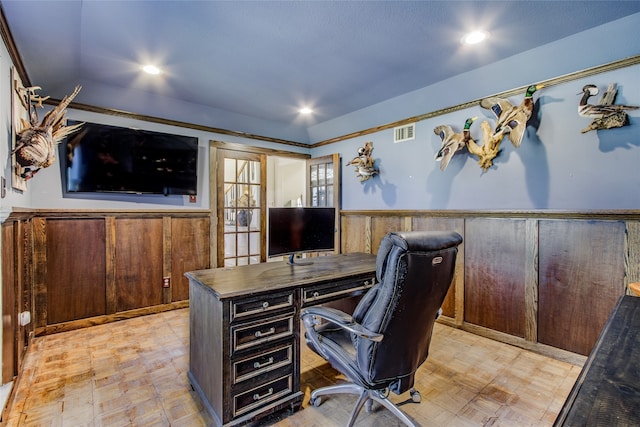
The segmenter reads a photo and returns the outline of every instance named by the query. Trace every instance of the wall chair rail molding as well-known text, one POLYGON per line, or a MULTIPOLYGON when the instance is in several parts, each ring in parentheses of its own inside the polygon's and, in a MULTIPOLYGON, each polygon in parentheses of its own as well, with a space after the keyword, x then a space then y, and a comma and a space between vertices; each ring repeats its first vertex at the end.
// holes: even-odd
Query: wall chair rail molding
MULTIPOLYGON (((315 148, 366 135, 424 120, 458 111, 463 110, 480 105, 481 99, 474 99, 467 102, 426 113, 370 128, 310 144, 310 148, 315 148)), ((549 79, 538 82, 546 87, 556 86, 576 80, 607 72, 640 64, 640 55, 637 55, 616 61, 549 79)), ((485 96, 482 99, 492 97, 507 98, 524 93, 527 89, 528 85, 485 96)))

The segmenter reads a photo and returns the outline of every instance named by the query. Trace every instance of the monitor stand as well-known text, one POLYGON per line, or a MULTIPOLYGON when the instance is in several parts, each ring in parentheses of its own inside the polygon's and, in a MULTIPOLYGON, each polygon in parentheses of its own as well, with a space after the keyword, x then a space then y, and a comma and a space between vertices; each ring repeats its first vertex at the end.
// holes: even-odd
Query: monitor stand
POLYGON ((309 265, 313 264, 313 261, 296 261, 295 258, 295 253, 291 253, 288 259, 288 262, 286 262, 290 265, 309 265))

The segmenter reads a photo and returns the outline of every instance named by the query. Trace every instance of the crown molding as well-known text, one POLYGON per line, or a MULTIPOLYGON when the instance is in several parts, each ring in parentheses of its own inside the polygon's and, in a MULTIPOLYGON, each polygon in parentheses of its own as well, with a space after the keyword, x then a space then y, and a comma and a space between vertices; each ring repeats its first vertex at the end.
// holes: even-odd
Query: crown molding
MULTIPOLYGON (((526 92, 527 86, 517 88, 508 90, 492 95, 488 95, 482 98, 473 100, 441 109, 370 128, 310 144, 310 148, 315 148, 358 137, 379 132, 388 129, 428 119, 457 111, 467 109, 479 105, 481 100, 485 98, 494 97, 506 98, 526 92)), ((545 87, 555 86, 579 79, 635 65, 640 64, 640 55, 637 55, 616 61, 571 73, 535 83, 536 84, 544 84, 545 87)))

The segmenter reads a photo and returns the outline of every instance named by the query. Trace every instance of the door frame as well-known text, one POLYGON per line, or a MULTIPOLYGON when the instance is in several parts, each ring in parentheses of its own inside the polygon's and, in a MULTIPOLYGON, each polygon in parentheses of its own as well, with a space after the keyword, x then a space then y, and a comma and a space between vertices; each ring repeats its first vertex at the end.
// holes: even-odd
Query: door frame
MULTIPOLYGON (((210 204, 209 208, 210 214, 210 240, 211 244, 210 253, 210 260, 211 268, 221 267, 218 264, 218 252, 220 249, 218 240, 219 230, 218 214, 219 206, 218 193, 219 169, 219 159, 222 158, 225 151, 233 151, 243 153, 257 154, 261 155, 298 158, 307 160, 312 157, 308 154, 258 147, 235 143, 231 143, 214 140, 209 140, 209 196, 210 204)), ((261 222, 263 230, 263 242, 266 235, 266 204, 261 210, 261 222)), ((261 248, 262 255, 265 255, 265 247, 261 248)), ((266 182, 262 182, 261 185, 266 185, 266 182)), ((263 201, 266 203, 266 196, 263 201)))
POLYGON ((336 212, 335 217, 335 246, 334 253, 341 253, 341 222, 340 217, 341 185, 340 153, 334 153, 325 156, 315 157, 308 159, 306 167, 307 168, 306 179, 307 195, 306 206, 312 206, 311 175, 310 169, 313 165, 333 163, 333 197, 331 206, 335 208, 336 212))

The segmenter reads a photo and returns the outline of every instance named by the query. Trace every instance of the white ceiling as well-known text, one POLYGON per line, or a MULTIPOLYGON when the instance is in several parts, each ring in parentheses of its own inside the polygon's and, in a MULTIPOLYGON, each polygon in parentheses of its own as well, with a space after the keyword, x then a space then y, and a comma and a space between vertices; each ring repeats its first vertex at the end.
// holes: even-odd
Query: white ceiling
MULTIPOLYGON (((168 98, 242 115, 259 123, 304 127, 323 122, 553 41, 640 11, 640 1, 91 1, 21 1, 2 0, 2 8, 31 83, 42 87, 45 95, 61 98, 81 82, 83 88, 76 101, 99 100, 96 106, 148 114, 122 94, 123 89, 136 93, 156 93, 168 98), (487 29, 492 34, 484 45, 472 47, 460 45, 460 39, 465 32, 477 28, 487 29), (157 78, 140 74, 140 66, 147 62, 157 63, 165 72, 157 78), (313 117, 303 120, 298 117, 297 109, 304 105, 312 106, 316 112, 313 117)), ((195 123, 223 127, 225 123, 195 123)))

